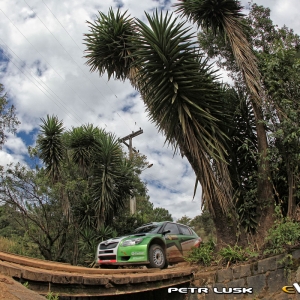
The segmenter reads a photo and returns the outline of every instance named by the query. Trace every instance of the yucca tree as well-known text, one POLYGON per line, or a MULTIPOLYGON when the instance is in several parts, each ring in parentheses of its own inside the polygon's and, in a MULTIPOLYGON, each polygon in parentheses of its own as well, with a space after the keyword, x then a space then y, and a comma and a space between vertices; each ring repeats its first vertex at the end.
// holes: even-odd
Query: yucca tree
MULTIPOLYGON (((223 144, 226 137, 219 125, 219 117, 222 113, 221 99, 222 95, 221 89, 212 71, 205 60, 200 55, 196 44, 192 42, 192 35, 185 22, 180 22, 171 15, 163 15, 156 12, 152 16, 146 14, 149 26, 139 20, 134 21, 128 16, 123 15, 122 22, 126 20, 134 31, 133 33, 124 33, 124 37, 116 36, 117 29, 113 30, 112 27, 119 25, 113 21, 118 17, 113 17, 111 9, 107 18, 102 12, 95 23, 90 25, 91 33, 86 35, 85 43, 87 47, 87 63, 91 68, 91 72, 96 70, 102 75, 109 64, 109 74, 118 79, 128 78, 140 92, 146 106, 150 119, 166 137, 166 142, 178 149, 186 156, 195 172, 203 190, 203 197, 211 211, 219 221, 220 227, 220 237, 223 241, 231 242, 235 235, 229 227, 225 216, 232 206, 231 199, 231 185, 227 165, 225 161, 225 151, 223 144), (119 40, 121 45, 115 45, 114 51, 121 50, 113 55, 119 58, 118 62, 112 60, 108 54, 111 49, 110 45, 119 40), (135 70, 135 78, 131 77, 129 70, 135 70), (102 20, 111 20, 106 23, 102 20), (123 65, 122 69, 118 64, 123 65), (119 70, 123 70, 121 75, 119 70)), ((118 10, 116 16, 121 15, 118 10)))
POLYGON ((105 225, 110 217, 120 209, 124 207, 124 203, 130 194, 131 185, 133 171, 131 163, 124 159, 121 146, 116 136, 112 134, 91 125, 83 125, 68 132, 67 142, 67 146, 72 162, 78 166, 82 174, 88 181, 90 192, 92 208, 94 212, 94 226, 97 231, 100 227, 105 225))
POLYGON ((91 186, 92 194, 95 204, 95 210, 97 218, 96 225, 97 230, 104 225, 106 219, 119 209, 124 207, 125 201, 131 193, 132 179, 133 171, 132 166, 129 161, 126 161, 123 156, 119 141, 113 134, 104 134, 99 136, 99 143, 95 150, 94 155, 93 182, 91 186))
POLYGON ((68 149, 70 154, 70 158, 73 163, 78 166, 81 173, 86 179, 89 174, 92 167, 93 161, 94 160, 93 156, 96 150, 95 150, 99 145, 99 135, 105 134, 105 132, 99 128, 95 127, 91 124, 86 124, 88 125, 83 125, 79 127, 72 128, 72 130, 68 131, 66 135, 66 145, 68 149))
POLYGON ((91 67, 90 71, 99 71, 100 76, 105 72, 107 72, 109 80, 112 75, 114 78, 124 80, 129 78, 134 85, 136 72, 132 64, 134 58, 130 55, 132 51, 129 46, 130 42, 136 34, 134 19, 129 16, 126 12, 122 14, 118 8, 116 13, 110 8, 107 16, 100 11, 94 23, 87 21, 89 25, 91 33, 85 34, 85 39, 88 50, 86 57, 87 59, 87 64, 91 67))
POLYGON ((44 162, 46 166, 46 172, 49 176, 53 182, 58 182, 61 172, 61 164, 64 158, 65 148, 62 141, 62 134, 64 130, 63 122, 59 120, 56 116, 51 116, 47 115, 46 119, 41 119, 43 124, 39 127, 41 127, 40 135, 38 140, 40 153, 40 157, 44 162))
POLYGON ((256 122, 257 139, 259 159, 258 170, 258 180, 257 187, 260 206, 258 207, 261 218, 260 225, 257 236, 261 243, 262 243, 267 230, 273 222, 274 203, 272 189, 270 165, 267 157, 268 151, 268 144, 266 130, 264 126, 264 117, 262 111, 262 105, 264 94, 261 82, 261 77, 258 68, 256 58, 244 33, 244 25, 243 14, 241 13, 242 7, 239 0, 180 0, 175 6, 180 14, 196 24, 204 30, 210 29, 215 35, 220 34, 229 41, 236 63, 242 74, 249 92, 251 102, 256 122))
POLYGON ((228 115, 223 118, 226 129, 226 134, 229 138, 226 143, 227 155, 227 160, 229 164, 229 169, 233 190, 233 200, 235 204, 236 210, 238 212, 239 220, 244 229, 248 232, 254 233, 257 227, 258 220, 256 210, 258 204, 256 195, 257 177, 257 137, 255 119, 252 106, 250 102, 248 93, 240 87, 236 88, 227 88, 225 89, 224 106, 224 112, 228 115))
POLYGON ((240 5, 240 1, 234 0, 179 0, 175 7, 177 7, 177 12, 202 28, 208 30, 210 28, 215 35, 220 34, 226 36, 231 46, 234 57, 238 66, 242 72, 246 83, 253 99, 259 106, 262 102, 263 90, 261 87, 260 78, 260 74, 258 70, 256 58, 246 37, 243 28, 244 26, 243 15, 241 11, 243 7, 240 5))
POLYGON ((69 199, 68 195, 63 188, 61 184, 63 180, 63 169, 62 165, 66 157, 66 148, 63 142, 62 138, 64 129, 62 120, 59 120, 57 116, 52 115, 52 116, 47 115, 46 119, 41 119, 43 124, 40 126, 41 128, 40 134, 37 141, 39 150, 39 156, 43 161, 46 167, 45 170, 53 185, 58 184, 59 192, 62 202, 63 207, 64 217, 70 224, 71 218, 71 208, 69 199))
MULTIPOLYGON (((47 116, 46 120, 42 119, 41 132, 37 142, 40 156, 46 167, 46 172, 49 176, 53 184, 60 183, 59 187, 61 192, 61 196, 64 200, 66 214, 68 217, 72 205, 69 200, 69 193, 64 184, 70 176, 74 179, 86 180, 88 185, 90 201, 94 215, 93 219, 95 229, 98 229, 105 224, 109 216, 124 206, 124 201, 128 200, 132 183, 133 169, 132 164, 125 159, 119 141, 115 136, 89 124, 81 126, 65 132, 64 133, 63 122, 58 120, 57 116, 47 116), (78 174, 70 174, 74 168, 80 171, 78 174)), ((78 191, 79 194, 84 191, 78 191)))

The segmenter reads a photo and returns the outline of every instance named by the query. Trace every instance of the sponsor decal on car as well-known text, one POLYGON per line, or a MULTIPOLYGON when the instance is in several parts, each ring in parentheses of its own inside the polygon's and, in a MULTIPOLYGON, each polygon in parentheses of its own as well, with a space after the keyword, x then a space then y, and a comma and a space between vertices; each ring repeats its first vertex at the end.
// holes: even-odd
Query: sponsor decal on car
POLYGON ((143 251, 139 251, 141 252, 131 252, 132 257, 133 256, 138 255, 145 255, 145 252, 143 251))
POLYGON ((170 234, 166 235, 165 239, 168 240, 178 240, 178 236, 177 235, 173 235, 170 234))

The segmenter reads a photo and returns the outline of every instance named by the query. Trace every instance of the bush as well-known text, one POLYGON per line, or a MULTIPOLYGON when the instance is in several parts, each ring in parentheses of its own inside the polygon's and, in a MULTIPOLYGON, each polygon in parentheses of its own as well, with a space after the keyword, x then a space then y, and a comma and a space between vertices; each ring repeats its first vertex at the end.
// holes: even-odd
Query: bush
POLYGON ((229 263, 235 263, 239 261, 244 261, 248 259, 247 255, 245 251, 243 248, 237 245, 236 245, 232 247, 228 245, 227 247, 222 248, 219 252, 219 254, 222 258, 224 262, 229 263))
POLYGON ((294 221, 289 218, 284 218, 279 212, 279 207, 276 207, 277 217, 279 218, 275 222, 273 226, 269 230, 266 239, 265 251, 263 252, 266 254, 278 254, 284 252, 286 245, 291 246, 295 245, 299 243, 300 237, 300 224, 294 221))
POLYGON ((198 263, 205 266, 211 265, 210 264, 213 259, 213 253, 215 246, 214 242, 211 240, 208 242, 200 244, 200 247, 198 248, 193 248, 188 254, 185 258, 185 260, 191 263, 198 263))
POLYGON ((42 256, 41 256, 37 245, 28 241, 28 239, 26 235, 24 237, 14 236, 13 236, 9 238, 0 236, 0 251, 8 252, 11 253, 15 254, 28 256, 36 258, 41 258, 42 260, 42 256))
POLYGON ((58 294, 56 295, 53 294, 53 292, 48 292, 47 296, 46 294, 46 299, 49 300, 59 300, 59 295, 58 294))

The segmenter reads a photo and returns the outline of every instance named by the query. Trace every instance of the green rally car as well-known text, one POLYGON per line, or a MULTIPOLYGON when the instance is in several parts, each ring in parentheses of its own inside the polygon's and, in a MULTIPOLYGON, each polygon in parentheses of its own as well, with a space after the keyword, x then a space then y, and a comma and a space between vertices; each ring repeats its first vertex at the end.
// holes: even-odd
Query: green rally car
POLYGON ((136 264, 147 265, 154 268, 166 268, 168 264, 183 261, 183 258, 192 247, 199 247, 202 240, 190 227, 180 224, 166 221, 164 222, 155 222, 146 224, 138 228, 131 234, 126 236, 114 238, 102 242, 98 245, 96 254, 97 262, 100 266, 117 265, 131 265, 136 264))

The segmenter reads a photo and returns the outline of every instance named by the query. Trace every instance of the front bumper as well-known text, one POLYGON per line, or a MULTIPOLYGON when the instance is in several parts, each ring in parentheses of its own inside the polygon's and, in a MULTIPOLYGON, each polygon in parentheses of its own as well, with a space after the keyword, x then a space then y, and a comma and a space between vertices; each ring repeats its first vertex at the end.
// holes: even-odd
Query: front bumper
POLYGON ((100 243, 97 250, 97 260, 98 264, 103 265, 115 265, 138 264, 145 264, 149 263, 148 259, 147 250, 147 244, 139 244, 137 245, 124 247, 120 245, 121 240, 113 243, 100 243))

